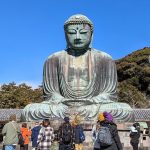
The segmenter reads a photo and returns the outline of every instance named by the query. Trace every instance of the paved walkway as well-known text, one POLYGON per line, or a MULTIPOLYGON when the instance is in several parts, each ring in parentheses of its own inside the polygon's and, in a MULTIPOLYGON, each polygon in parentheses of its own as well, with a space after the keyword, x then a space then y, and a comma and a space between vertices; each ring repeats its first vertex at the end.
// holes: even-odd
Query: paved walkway
MULTIPOLYGON (((92 150, 94 149, 86 146, 84 146, 83 150, 92 150)), ((130 147, 126 148, 123 148, 123 150, 132 150, 132 148, 130 147)), ((150 148, 146 148, 146 147, 142 149, 138 149, 141 150, 150 150, 150 148)), ((20 148, 18 144, 16 150, 20 150, 20 148)), ((32 150, 31 144, 30 146, 29 144, 29 149, 27 150, 32 150)), ((2 150, 2 144, 0 144, 0 150, 2 150)))

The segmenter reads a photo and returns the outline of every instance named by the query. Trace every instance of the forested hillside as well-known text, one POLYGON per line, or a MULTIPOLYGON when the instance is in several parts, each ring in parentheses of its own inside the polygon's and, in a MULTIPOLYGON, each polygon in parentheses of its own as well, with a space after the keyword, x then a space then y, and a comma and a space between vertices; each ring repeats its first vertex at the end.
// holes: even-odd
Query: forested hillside
POLYGON ((118 95, 119 101, 127 102, 128 103, 133 107, 140 107, 145 108, 150 107, 149 102, 150 104, 150 64, 149 60, 150 52, 150 47, 145 47, 145 48, 138 50, 123 58, 116 61, 117 66, 118 78, 119 83, 118 90, 118 95))

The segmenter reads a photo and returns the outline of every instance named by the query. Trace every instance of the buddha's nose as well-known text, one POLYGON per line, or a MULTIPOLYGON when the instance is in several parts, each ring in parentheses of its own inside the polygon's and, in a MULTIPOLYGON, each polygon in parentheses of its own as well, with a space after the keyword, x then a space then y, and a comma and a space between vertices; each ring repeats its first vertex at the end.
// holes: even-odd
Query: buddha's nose
POLYGON ((76 34, 76 39, 80 39, 80 34, 78 30, 76 34))

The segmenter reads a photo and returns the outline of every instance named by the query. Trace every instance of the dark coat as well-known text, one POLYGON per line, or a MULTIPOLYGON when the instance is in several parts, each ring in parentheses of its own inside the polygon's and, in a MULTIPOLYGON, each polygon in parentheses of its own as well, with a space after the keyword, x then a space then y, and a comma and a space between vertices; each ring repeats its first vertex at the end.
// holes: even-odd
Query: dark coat
POLYGON ((37 141, 39 132, 41 128, 41 126, 37 126, 32 129, 31 139, 32 143, 32 147, 37 147, 38 146, 37 141))
POLYGON ((117 128, 117 125, 116 124, 112 122, 111 124, 110 122, 111 127, 111 131, 113 136, 113 138, 118 149, 119 150, 123 150, 123 149, 120 139, 117 128))
POLYGON ((132 143, 137 143, 138 145, 140 136, 140 131, 137 132, 131 132, 130 135, 131 140, 129 141, 132 143))
POLYGON ((112 134, 113 141, 114 141, 112 145, 107 147, 101 147, 100 150, 123 150, 119 135, 118 134, 117 125, 115 123, 111 122, 112 123, 107 123, 103 125, 105 126, 109 126, 111 134, 112 134))

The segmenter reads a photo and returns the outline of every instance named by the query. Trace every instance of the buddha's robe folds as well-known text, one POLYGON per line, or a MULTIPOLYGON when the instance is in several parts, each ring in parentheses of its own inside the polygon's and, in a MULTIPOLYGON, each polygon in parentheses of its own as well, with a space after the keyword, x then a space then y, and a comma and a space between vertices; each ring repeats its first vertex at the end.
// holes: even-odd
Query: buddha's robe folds
POLYGON ((117 98, 116 93, 117 80, 116 67, 114 63, 114 62, 109 55, 103 52, 94 50, 89 50, 83 55, 78 57, 80 57, 79 59, 74 56, 70 55, 65 51, 60 52, 53 55, 49 57, 45 64, 44 69, 44 73, 43 77, 44 77, 43 83, 44 93, 45 100, 49 101, 53 101, 51 100, 57 101, 57 96, 63 99, 64 97, 68 102, 69 103, 66 102, 67 106, 72 104, 68 101, 80 100, 85 101, 82 105, 85 105, 89 103, 94 104, 100 103, 101 104, 116 101, 117 98))
POLYGON ((30 120, 34 120, 45 117, 63 117, 68 114, 79 113, 86 118, 90 119, 96 117, 100 111, 106 111, 111 112, 116 119, 121 120, 130 120, 132 117, 132 110, 128 104, 122 103, 118 103, 117 100, 116 90, 117 84, 117 75, 116 66, 114 62, 110 56, 104 52, 93 49, 90 49, 82 55, 79 56, 73 55, 72 51, 71 53, 65 50, 54 54, 49 57, 46 61, 44 66, 43 81, 44 97, 45 101, 39 104, 38 103, 32 104, 27 105, 24 111, 24 116, 30 120))

